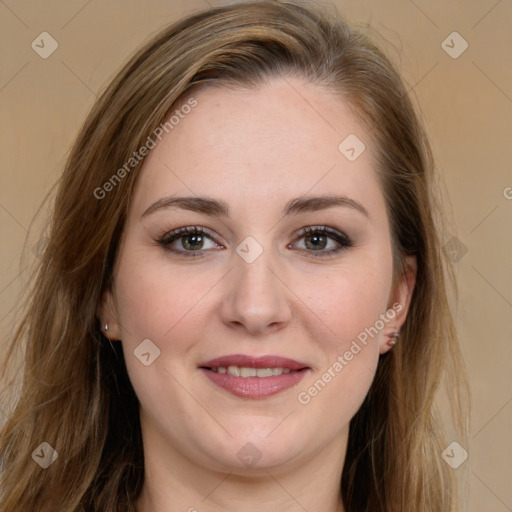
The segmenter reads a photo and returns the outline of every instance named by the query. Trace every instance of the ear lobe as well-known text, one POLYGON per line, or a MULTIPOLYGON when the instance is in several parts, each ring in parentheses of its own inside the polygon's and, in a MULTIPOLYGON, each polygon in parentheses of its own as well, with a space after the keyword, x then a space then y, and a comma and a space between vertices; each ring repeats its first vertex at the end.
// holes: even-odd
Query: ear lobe
POLYGON ((97 312, 97 316, 100 322, 100 327, 103 335, 110 340, 116 340, 120 339, 119 324, 117 318, 117 314, 115 310, 113 298, 111 290, 107 289, 103 293, 97 312))

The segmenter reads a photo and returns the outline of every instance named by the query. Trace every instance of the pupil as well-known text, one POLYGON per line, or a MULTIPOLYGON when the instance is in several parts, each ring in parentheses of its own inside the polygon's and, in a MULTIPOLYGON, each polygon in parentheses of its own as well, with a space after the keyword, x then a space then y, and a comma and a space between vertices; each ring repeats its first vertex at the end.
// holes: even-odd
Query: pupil
POLYGON ((194 248, 192 247, 202 243, 202 236, 200 235, 188 235, 185 239, 185 243, 184 245, 188 248, 194 248), (193 240, 192 243, 189 243, 189 240, 193 240))
MULTIPOLYGON (((325 246, 325 239, 326 237, 322 235, 313 235, 309 237, 308 236, 307 240, 314 240, 313 245, 314 248, 319 248, 319 246, 321 246, 320 248, 324 248, 325 246), (323 244, 321 243, 324 242, 323 244)), ((307 241, 306 244, 307 246, 307 241)))

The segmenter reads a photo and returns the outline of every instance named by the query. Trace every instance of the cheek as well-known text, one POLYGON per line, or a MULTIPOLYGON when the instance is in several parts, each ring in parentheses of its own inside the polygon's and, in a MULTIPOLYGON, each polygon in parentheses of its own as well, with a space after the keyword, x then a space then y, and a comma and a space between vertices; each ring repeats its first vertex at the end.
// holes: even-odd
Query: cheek
MULTIPOLYGON (((384 259, 385 265, 366 265, 337 272, 308 289, 305 304, 310 311, 310 323, 308 329, 315 339, 317 347, 321 348, 324 356, 320 365, 308 381, 302 384, 298 392, 298 402, 314 415, 325 416, 325 411, 329 411, 333 434, 340 425, 347 424, 360 407, 372 383, 379 360, 379 349, 383 328, 392 317, 385 316, 391 283, 391 275, 385 268, 388 262, 384 259)), ((307 292, 304 287, 298 294, 307 292)))
POLYGON ((171 273, 165 259, 151 260, 128 255, 120 261, 116 278, 116 304, 122 331, 123 340, 133 343, 146 338, 158 340, 173 339, 179 345, 183 339, 175 334, 184 332, 183 325, 187 327, 186 332, 190 338, 195 324, 190 321, 190 313, 198 315, 206 292, 214 287, 217 279, 213 273, 198 272, 192 268, 180 267, 173 268, 171 273))
POLYGON ((381 265, 370 266, 364 264, 331 272, 320 279, 316 278, 306 282, 303 277, 297 276, 294 288, 298 296, 305 298, 304 302, 314 315, 317 324, 323 334, 323 339, 328 340, 339 349, 343 349, 347 342, 355 338, 366 329, 374 326, 380 315, 385 312, 391 285, 391 274, 381 265))
POLYGON ((345 281, 341 279, 336 283, 332 283, 329 300, 322 299, 323 310, 319 320, 314 314, 308 329, 314 341, 316 355, 322 356, 310 377, 302 381, 296 389, 294 414, 300 425, 301 435, 305 440, 312 439, 321 446, 330 440, 347 433, 350 422, 361 406, 370 388, 374 378, 379 359, 379 336, 364 338, 366 326, 373 326, 385 306, 384 294, 374 288, 372 294, 368 288, 356 286, 357 280, 352 279, 345 281), (335 284, 344 285, 344 289, 336 288, 335 284), (355 288, 349 287, 350 282, 355 288))
MULTIPOLYGON (((126 251, 119 261, 116 277, 115 296, 128 375, 145 413, 154 418, 171 406, 181 413, 156 422, 166 423, 172 432, 180 432, 184 437, 183 426, 188 423, 182 419, 194 405, 189 395, 180 385, 188 371, 188 352, 204 338, 204 321, 205 293, 214 286, 218 278, 212 277, 213 273, 200 273, 192 268, 174 268, 170 271, 170 265, 163 259, 152 259, 134 252, 126 251), (158 357, 147 366, 136 357, 134 352, 141 352, 138 348, 144 340, 149 340, 157 347, 158 357)), ((150 346, 149 353, 154 349, 150 346)))

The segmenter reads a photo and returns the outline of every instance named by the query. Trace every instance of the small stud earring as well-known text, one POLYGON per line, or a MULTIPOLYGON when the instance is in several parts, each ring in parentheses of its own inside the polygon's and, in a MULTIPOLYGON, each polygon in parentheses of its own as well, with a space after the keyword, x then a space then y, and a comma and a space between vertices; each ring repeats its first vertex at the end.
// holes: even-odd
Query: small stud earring
POLYGON ((108 323, 105 323, 104 328, 105 333, 107 330, 108 332, 108 323))
POLYGON ((394 333, 393 332, 390 336, 391 339, 388 341, 388 345, 392 347, 392 346, 396 345, 398 339, 400 335, 399 331, 394 333))

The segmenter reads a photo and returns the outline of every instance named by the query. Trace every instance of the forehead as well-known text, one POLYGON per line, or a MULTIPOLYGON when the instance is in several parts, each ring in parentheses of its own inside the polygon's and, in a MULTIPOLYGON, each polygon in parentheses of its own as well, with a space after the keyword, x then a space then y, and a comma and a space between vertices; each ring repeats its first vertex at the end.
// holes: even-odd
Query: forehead
MULTIPOLYGON (((191 96, 198 104, 179 116, 179 121, 146 157, 135 192, 133 204, 136 209, 142 209, 147 203, 165 195, 207 195, 226 199, 236 209, 237 205, 246 209, 249 204, 261 205, 271 199, 276 203, 286 202, 289 198, 309 194, 328 194, 334 191, 366 197, 369 202, 382 201, 373 155, 372 143, 361 121, 348 106, 324 88, 293 78, 277 78, 256 88, 209 86, 194 90, 180 102, 182 106, 191 96), (347 145, 362 153, 355 159, 351 158, 354 152, 346 153, 347 145)), ((180 110, 179 103, 174 110, 180 110)))

